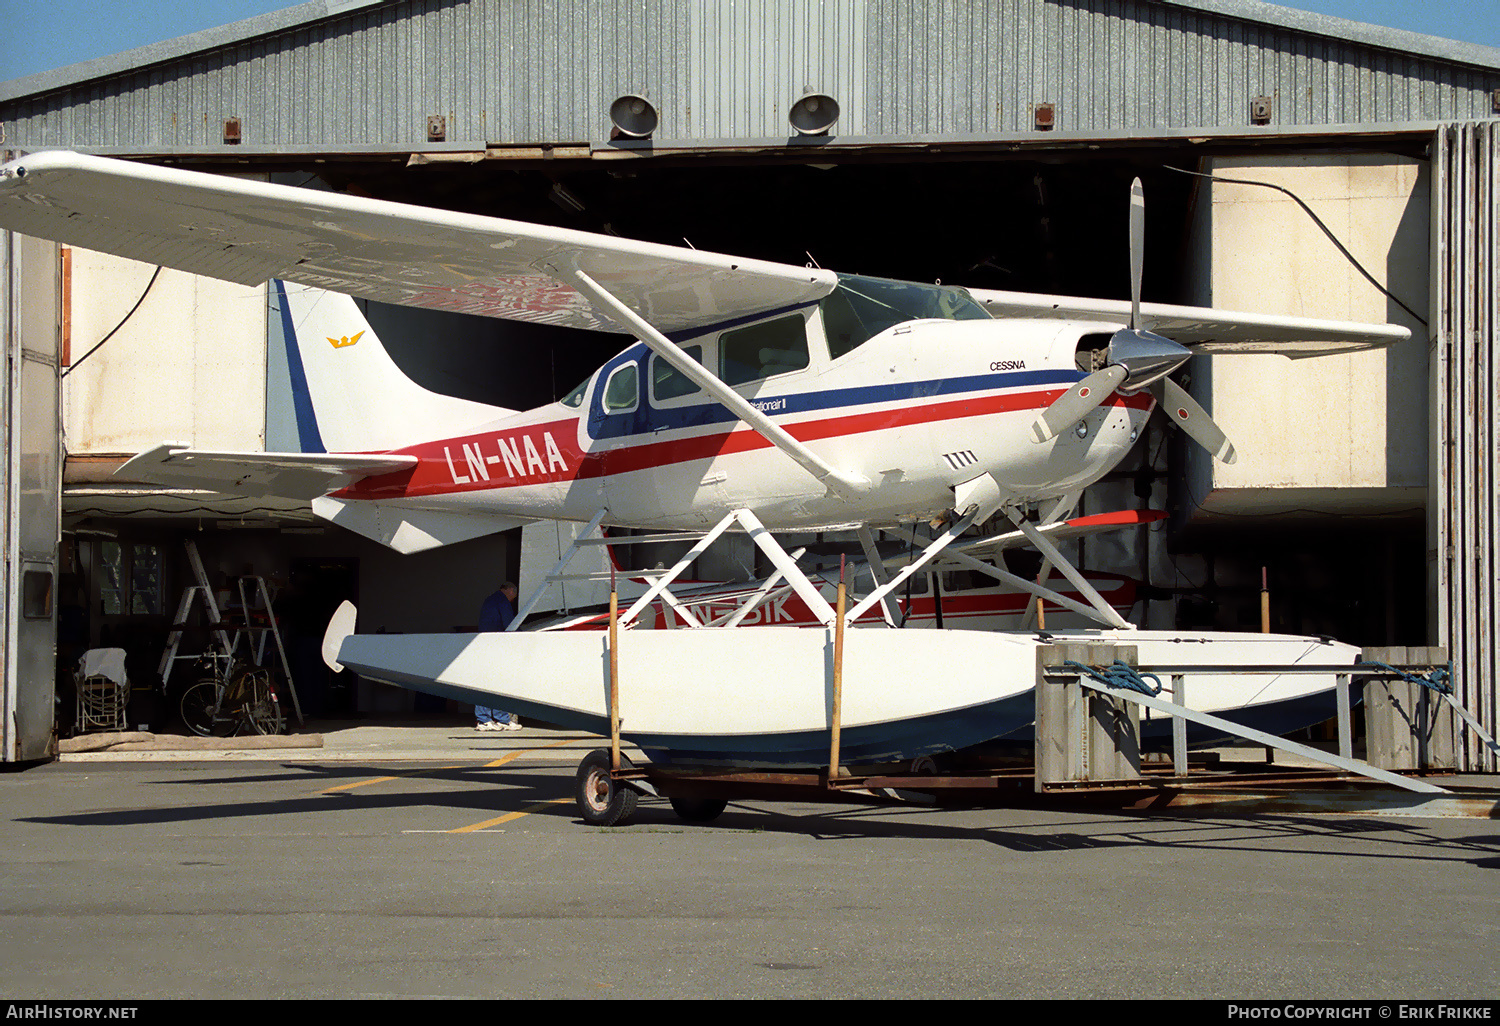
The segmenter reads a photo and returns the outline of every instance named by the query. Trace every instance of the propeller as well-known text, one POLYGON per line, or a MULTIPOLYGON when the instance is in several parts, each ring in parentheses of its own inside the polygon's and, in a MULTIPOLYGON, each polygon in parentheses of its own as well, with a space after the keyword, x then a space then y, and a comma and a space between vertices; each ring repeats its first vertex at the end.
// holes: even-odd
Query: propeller
POLYGON ((1142 184, 1138 177, 1132 181, 1130 193, 1129 226, 1129 253, 1131 284, 1131 313, 1129 328, 1134 332, 1139 326, 1141 282, 1143 274, 1144 250, 1144 196, 1142 184))
POLYGON ((1167 377, 1190 359, 1191 350, 1165 337, 1140 328, 1141 283, 1144 263, 1144 193, 1139 177, 1130 185, 1129 248, 1131 306, 1129 327, 1113 333, 1108 345, 1105 366, 1082 379, 1045 409, 1033 424, 1032 437, 1036 443, 1046 442, 1084 419, 1118 390, 1131 393, 1148 388, 1167 412, 1170 420, 1221 460, 1231 464, 1235 458, 1233 445, 1202 408, 1183 389, 1167 377))
POLYGON ((1083 378, 1045 409, 1033 424, 1032 437, 1035 442, 1045 442, 1082 420, 1112 394, 1127 378, 1128 370, 1121 366, 1108 366, 1083 378))
POLYGON ((1169 378, 1164 378, 1150 386, 1150 390, 1170 421, 1216 458, 1226 464, 1234 464, 1237 459, 1235 448, 1222 430, 1182 387, 1169 378))

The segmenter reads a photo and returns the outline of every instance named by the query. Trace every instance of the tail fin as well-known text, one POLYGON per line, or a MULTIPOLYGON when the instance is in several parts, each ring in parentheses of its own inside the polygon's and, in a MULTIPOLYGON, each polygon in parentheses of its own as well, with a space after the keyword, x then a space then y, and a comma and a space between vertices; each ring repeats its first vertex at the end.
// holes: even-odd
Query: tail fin
POLYGON ((429 439, 462 433, 516 411, 434 393, 410 380, 393 361, 351 297, 273 279, 270 299, 283 336, 299 452, 359 453, 384 452, 429 439))

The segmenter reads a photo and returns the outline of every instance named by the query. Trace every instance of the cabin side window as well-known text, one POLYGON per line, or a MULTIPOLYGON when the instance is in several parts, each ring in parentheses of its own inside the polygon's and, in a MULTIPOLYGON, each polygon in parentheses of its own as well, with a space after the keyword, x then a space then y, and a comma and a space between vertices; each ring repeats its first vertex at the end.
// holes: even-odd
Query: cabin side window
POLYGON ((805 321, 800 313, 721 333, 719 340, 719 371, 721 379, 731 386, 807 368, 810 362, 805 321))
POLYGON ((636 363, 631 362, 614 369, 606 383, 603 396, 603 405, 606 413, 619 413, 628 412, 637 408, 639 395, 638 368, 636 363))
MULTIPOLYGON (((658 403, 691 395, 700 391, 699 386, 665 360, 658 354, 652 354, 651 362, 652 401, 658 403)), ((703 361, 703 348, 700 344, 681 347, 691 358, 701 365, 703 361)))

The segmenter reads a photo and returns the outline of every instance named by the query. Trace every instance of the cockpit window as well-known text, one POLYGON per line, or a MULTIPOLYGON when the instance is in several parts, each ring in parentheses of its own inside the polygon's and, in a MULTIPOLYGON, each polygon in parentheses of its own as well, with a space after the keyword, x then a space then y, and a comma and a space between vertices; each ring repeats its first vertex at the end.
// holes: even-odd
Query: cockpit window
POLYGON ((820 307, 831 358, 838 358, 888 328, 909 320, 928 318, 952 320, 990 319, 990 315, 963 289, 841 274, 836 289, 821 301, 820 307))
POLYGON ((581 407, 587 389, 592 377, 586 379, 559 401, 563 405, 572 408, 577 408, 581 407))
POLYGON ((615 368, 605 385, 603 402, 606 413, 619 413, 631 411, 637 407, 639 393, 637 364, 631 362, 615 368))
POLYGON ((795 314, 743 328, 723 332, 719 338, 720 378, 731 386, 806 368, 810 362, 805 322, 802 315, 795 314))

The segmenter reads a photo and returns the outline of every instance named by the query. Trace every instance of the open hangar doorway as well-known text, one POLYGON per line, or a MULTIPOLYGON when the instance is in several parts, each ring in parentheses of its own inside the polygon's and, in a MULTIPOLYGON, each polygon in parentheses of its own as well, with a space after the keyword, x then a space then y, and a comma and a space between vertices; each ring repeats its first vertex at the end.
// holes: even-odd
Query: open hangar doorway
MULTIPOLYGON (((1128 299, 1128 207, 1130 180, 1143 177, 1148 205, 1144 292, 1147 299, 1180 303, 1194 180, 1162 166, 1192 159, 1165 151, 1131 155, 954 159, 946 155, 900 160, 837 155, 841 163, 822 163, 823 154, 801 155, 795 161, 709 160, 591 162, 581 169, 561 162, 524 166, 438 163, 405 167, 374 163, 330 163, 310 169, 337 191, 799 265, 811 263, 848 273, 994 289, 1128 299)), ((627 336, 549 327, 367 302, 360 306, 400 367, 418 383, 435 391, 513 409, 531 408, 560 398, 628 343, 627 336)), ((302 169, 273 175, 275 181, 306 185, 309 175, 302 169)))
MULTIPOLYGON (((1147 201, 1144 300, 1190 304, 1204 273, 1191 233, 1203 181, 1170 168, 1198 169, 1203 147, 1164 145, 1040 152, 830 152, 575 162, 324 165, 317 171, 336 190, 795 264, 808 263, 855 273, 982 288, 1128 299, 1128 192, 1131 179, 1142 178, 1147 201)), ((1199 523, 1190 494, 1171 485, 1184 477, 1184 444, 1158 417, 1128 460, 1086 494, 1081 512, 1145 506, 1175 510, 1174 523, 1086 542, 1079 556, 1084 568, 1130 575, 1147 586, 1131 618, 1142 625, 1257 629, 1260 568, 1282 551, 1299 569, 1280 574, 1273 593, 1273 629, 1290 633, 1328 633, 1357 644, 1417 643, 1427 635, 1422 602, 1400 601, 1399 616, 1373 612, 1369 595, 1420 595, 1421 514, 1357 518, 1361 545, 1321 544, 1316 539, 1348 540, 1347 520, 1267 514, 1199 523), (1371 551, 1390 572, 1366 581, 1371 551), (1252 605, 1230 598, 1243 592, 1256 596, 1252 605), (1358 589, 1365 601, 1343 600, 1358 589)), ((370 305, 368 316, 405 371, 428 388, 510 408, 526 408, 557 399, 626 344, 626 338, 370 305)), ((1423 157, 1423 142, 1385 142, 1413 158, 1423 157)), ((1365 139, 1341 144, 1345 149, 1372 149, 1365 139)))

